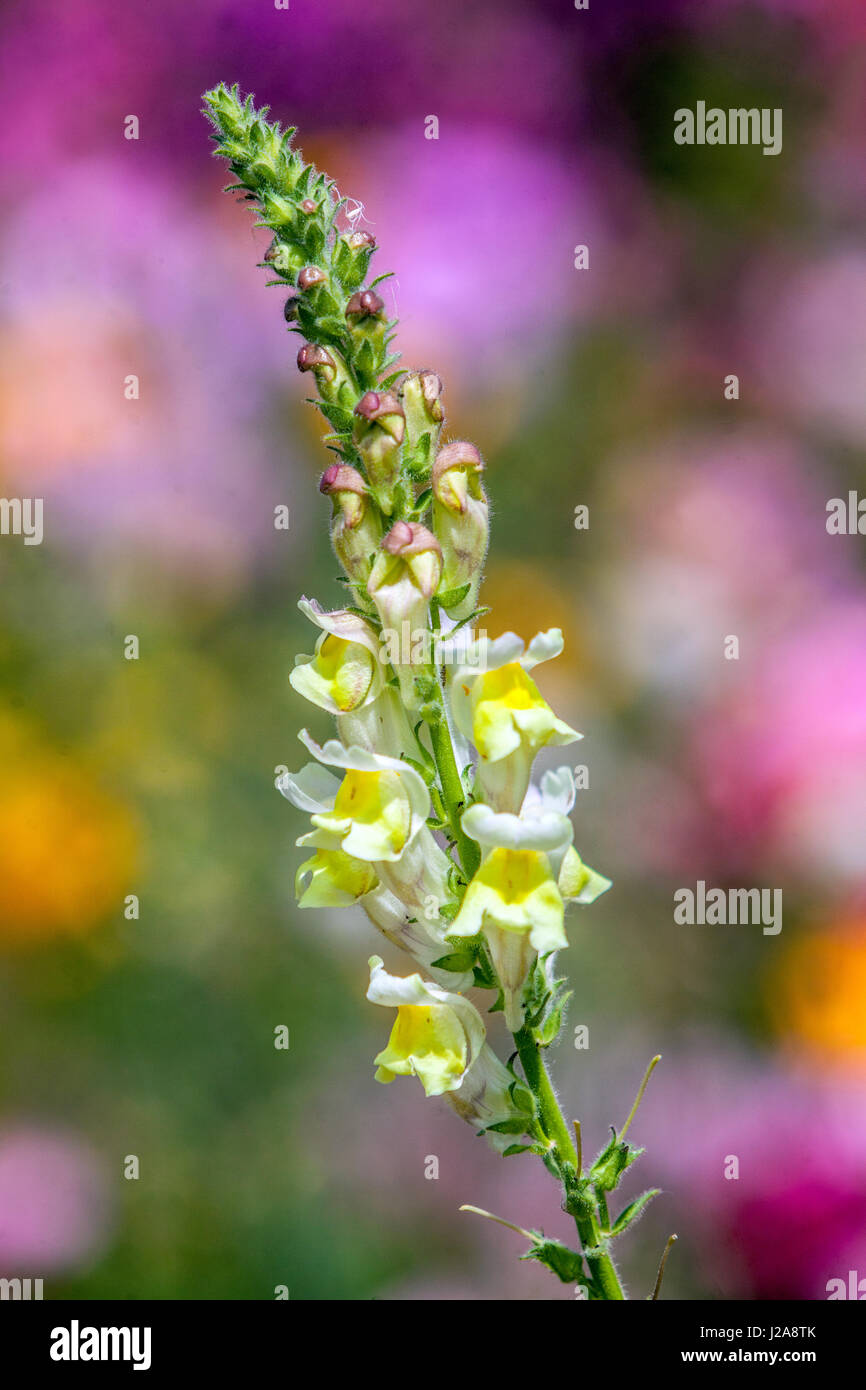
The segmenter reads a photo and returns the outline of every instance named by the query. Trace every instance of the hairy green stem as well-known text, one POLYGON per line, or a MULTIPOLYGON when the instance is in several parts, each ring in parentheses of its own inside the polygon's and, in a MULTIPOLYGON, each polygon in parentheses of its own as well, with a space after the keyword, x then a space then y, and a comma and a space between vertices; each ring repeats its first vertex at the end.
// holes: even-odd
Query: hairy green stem
POLYGON ((430 721, 428 725, 430 732, 433 753, 440 779, 442 795, 448 822, 459 852, 463 868, 468 878, 472 877, 480 865, 480 849, 477 843, 465 834, 461 825, 461 814, 466 797, 456 762, 449 726, 443 712, 442 718, 430 721))
MULTIPOLYGON (((577 1173, 579 1168, 578 1154, 564 1118, 538 1044, 529 1026, 525 1025, 513 1036, 527 1083, 535 1098, 544 1133, 553 1145, 558 1160, 572 1165, 577 1173)), ((581 1244, 593 1282, 602 1299, 606 1301, 622 1301, 625 1297, 612 1260, 606 1248, 597 1218, 593 1213, 586 1217, 575 1217, 581 1244)))

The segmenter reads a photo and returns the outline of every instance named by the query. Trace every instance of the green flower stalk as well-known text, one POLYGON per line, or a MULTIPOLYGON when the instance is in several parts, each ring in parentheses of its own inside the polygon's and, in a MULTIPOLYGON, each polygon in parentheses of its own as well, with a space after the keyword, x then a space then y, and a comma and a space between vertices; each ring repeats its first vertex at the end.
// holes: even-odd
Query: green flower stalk
POLYGON ((379 956, 370 957, 369 1001, 396 1012, 390 1036, 374 1060, 376 1080, 417 1077, 428 1096, 444 1098, 500 1155, 538 1155, 561 1186, 561 1206, 576 1222, 576 1248, 504 1221, 531 1242, 523 1258, 539 1261, 591 1301, 626 1298, 610 1249, 656 1194, 650 1189, 612 1217, 609 1199, 641 1152, 624 1139, 638 1103, 589 1168, 584 1166, 579 1127, 566 1124, 543 1055, 560 1034, 569 995, 555 970, 556 952, 567 944, 566 919, 571 904, 590 905, 611 881, 585 865, 573 843, 574 780, 567 766, 532 779, 536 754, 581 738, 546 703, 530 672, 563 649, 558 629, 539 634, 527 645, 512 632, 491 642, 475 625, 487 610, 476 607, 490 531, 481 455, 470 442, 446 442, 442 382, 433 370, 401 371, 391 347, 396 325, 368 273, 376 243, 368 233, 346 226, 345 199, 293 146, 294 129, 284 131, 235 88, 219 85, 203 98, 217 145, 240 191, 273 237, 262 263, 285 293, 287 329, 303 337, 297 365, 316 390, 312 401, 332 427, 325 441, 337 458, 323 473, 319 489, 331 502, 330 537, 353 603, 330 613, 306 598, 299 605, 317 632, 313 654, 299 657, 290 679, 296 693, 334 716, 337 737, 319 747, 303 729, 299 737, 314 760, 278 781, 280 792, 310 819, 296 882, 300 908, 361 906, 376 929, 412 962, 406 977, 388 975, 379 956), (488 1013, 501 1012, 514 1040, 509 1062, 497 1057, 469 988, 488 993, 488 1013))

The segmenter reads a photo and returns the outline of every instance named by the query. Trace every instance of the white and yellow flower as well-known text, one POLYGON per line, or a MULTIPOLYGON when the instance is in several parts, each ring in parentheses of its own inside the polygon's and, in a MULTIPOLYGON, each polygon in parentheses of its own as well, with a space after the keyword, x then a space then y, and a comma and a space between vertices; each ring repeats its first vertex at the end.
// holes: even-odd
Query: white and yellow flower
POLYGON ((512 632, 494 640, 481 639, 468 649, 465 662, 455 665, 449 686, 452 709, 457 726, 478 750, 477 786, 479 797, 497 811, 519 812, 529 785, 533 758, 542 747, 570 744, 583 736, 555 715, 528 674, 536 665, 559 654, 564 644, 558 628, 537 635, 524 652, 524 643, 512 632))
POLYGON ((347 749, 333 739, 321 747, 303 730, 298 736, 317 761, 296 774, 286 773, 277 781, 278 789, 298 808, 310 812, 314 830, 296 840, 296 844, 322 850, 342 850, 353 857, 371 863, 397 861, 424 827, 430 808, 429 793, 422 777, 407 763, 354 746, 347 749), (342 781, 327 769, 332 767, 342 771, 342 781))
POLYGON ((298 607, 322 632, 312 656, 299 656, 289 679, 294 689, 312 702, 335 716, 340 740, 346 747, 354 745, 385 755, 400 756, 414 747, 414 738, 397 692, 385 684, 385 669, 380 658, 380 637, 374 626, 360 615, 344 610, 326 612, 314 601, 302 599, 298 607))
POLYGON ((302 599, 298 607, 322 632, 312 656, 299 656, 289 678, 292 687, 310 701, 337 717, 362 709, 376 700, 384 685, 384 671, 378 659, 379 639, 375 628, 359 615, 345 610, 326 612, 314 601, 302 599))
POLYGON ((379 887, 379 878, 374 868, 367 862, 357 859, 341 850, 316 849, 312 857, 299 866, 294 882, 299 908, 338 907, 351 906, 379 887))
MULTIPOLYGON (((509 1092, 514 1079, 486 1043, 484 1022, 474 1005, 461 995, 425 981, 417 973, 405 979, 386 973, 381 958, 374 956, 369 961, 371 975, 367 998, 372 1002, 397 1009, 397 1017, 386 1047, 375 1058, 377 1081, 388 1084, 398 1076, 417 1076, 428 1096, 444 1096, 460 1116, 479 1130, 519 1115, 509 1092)), ((488 1134, 495 1147, 501 1149, 515 1142, 515 1135, 488 1134)))
MULTIPOLYGON (((570 845, 549 855, 560 893, 566 902, 572 901, 585 905, 594 901, 611 887, 611 880, 585 865, 577 851, 570 845)), ((524 802, 520 817, 527 819, 554 812, 567 817, 573 806, 575 799, 575 788, 573 772, 568 766, 545 771, 538 785, 531 784, 524 802)))
POLYGON ((377 1080, 388 1084, 398 1076, 418 1076, 427 1095, 439 1095, 459 1088, 472 1064, 477 1060, 486 1037, 484 1024, 475 1006, 463 996, 426 981, 417 973, 405 978, 388 975, 380 957, 372 956, 369 962, 371 974, 367 998, 372 1002, 397 1009, 397 1017, 388 1044, 375 1058, 377 1080))
POLYGON ((505 1019, 512 1032, 519 1031, 524 1021, 523 990, 537 954, 544 954, 568 945, 564 927, 564 901, 557 884, 554 865, 570 845, 573 829, 568 818, 552 810, 524 819, 508 813, 496 813, 481 803, 464 812, 461 823, 465 833, 482 845, 482 862, 468 887, 458 914, 445 936, 464 937, 483 932, 503 991, 505 1019))

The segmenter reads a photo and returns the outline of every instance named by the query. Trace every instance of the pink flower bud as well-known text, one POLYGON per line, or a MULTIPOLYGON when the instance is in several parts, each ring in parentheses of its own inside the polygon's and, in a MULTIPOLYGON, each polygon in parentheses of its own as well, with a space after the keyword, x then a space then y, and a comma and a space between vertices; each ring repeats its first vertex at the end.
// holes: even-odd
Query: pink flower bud
POLYGON ((381 509, 389 516, 394 510, 394 489, 400 478, 402 458, 402 443, 405 433, 405 419, 402 405, 395 393, 368 391, 355 406, 355 440, 364 463, 371 488, 381 509))
POLYGON ((299 350, 297 360, 298 369, 302 372, 314 371, 318 380, 321 376, 324 381, 334 381, 337 370, 336 361, 328 350, 318 345, 310 344, 304 344, 299 350))
POLYGON ((384 317, 384 302, 378 294, 372 290, 356 291, 350 298, 346 307, 346 317, 350 325, 355 322, 371 318, 379 319, 384 317))
POLYGON ((411 455, 418 454, 411 460, 415 477, 425 478, 430 460, 436 455, 444 414, 441 399, 443 387, 439 376, 430 369, 407 375, 402 384, 401 393, 406 419, 407 444, 411 455), (425 443, 419 448, 420 443, 426 437, 425 443))
POLYGON ((335 463, 325 470, 320 480, 319 490, 333 501, 331 539, 336 555, 353 584, 357 602, 364 607, 370 607, 366 588, 374 557, 381 543, 382 529, 378 513, 372 504, 368 487, 360 472, 348 465, 335 463))
POLYGON ((303 292, 307 291, 316 285, 323 283, 327 281, 327 276, 320 268, 310 265, 303 268, 300 272, 298 278, 298 289, 303 292))
POLYGON ((444 604, 452 617, 465 618, 475 609, 489 535, 489 508, 481 481, 484 465, 476 446, 464 441, 454 441, 440 450, 434 462, 432 476, 434 530, 442 543, 443 565, 441 596, 448 595, 469 585, 468 591, 462 599, 452 600, 444 604))
POLYGON ((358 230, 348 233, 344 238, 347 245, 351 251, 356 253, 359 251, 368 249, 372 251, 376 248, 376 242, 374 236, 366 230, 358 230))

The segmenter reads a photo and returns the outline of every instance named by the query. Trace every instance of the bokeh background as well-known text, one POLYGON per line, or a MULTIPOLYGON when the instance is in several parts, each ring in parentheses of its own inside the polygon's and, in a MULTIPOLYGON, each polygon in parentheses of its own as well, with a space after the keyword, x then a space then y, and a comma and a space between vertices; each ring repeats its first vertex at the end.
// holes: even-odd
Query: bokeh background
POLYGON ((573 1298, 544 1271, 518 1262, 519 1237, 456 1210, 465 1201, 569 1238, 554 1185, 534 1158, 499 1159, 415 1084, 376 1085, 370 1064, 391 1023, 364 999, 367 956, 381 945, 360 914, 297 913, 291 892, 299 819, 273 788, 274 768, 299 765, 298 726, 326 731, 286 683, 295 652, 311 648, 295 603, 302 592, 339 603, 317 478, 325 459, 275 293, 255 265, 265 244, 210 155, 199 93, 217 80, 237 81, 302 131, 301 148, 360 202, 392 284, 406 363, 443 374, 451 435, 474 438, 487 458, 496 519, 485 595, 490 633, 561 625, 567 652, 541 679, 546 694, 587 736, 577 755, 590 771, 576 808, 577 846, 616 886, 573 924, 564 963, 577 990, 568 1027, 551 1060, 562 1096, 594 1149, 624 1116, 649 1056, 664 1054, 631 1135, 649 1149, 628 1181, 665 1190, 620 1250, 632 1296, 646 1296, 667 1233, 680 1234, 665 1285, 669 1298, 824 1299, 828 1279, 866 1274, 866 602, 863 537, 826 535, 826 500, 866 486, 866 14, 859 0, 618 0, 577 12, 569 0, 366 0, 192 0, 116 6, 106 0, 9 0, 0 23, 2 90, 0 493, 45 498, 45 543, 0 538, 0 1010, 0 1273, 44 1278, 47 1298, 269 1298, 284 1284, 293 1298, 573 1298), (673 110, 696 103, 783 108, 784 152, 673 145, 673 110), (783 888, 784 930, 675 926, 672 893, 701 878, 711 885, 783 888), (727 374, 740 376, 740 400, 723 399, 727 374), (590 270, 573 269, 578 243, 590 246, 590 270), (589 1027, 589 1050, 572 1047, 574 1025, 589 1027), (272 525, 279 504, 292 510, 288 533, 272 525), (126 636, 139 637, 140 659, 124 660, 126 636), (577 505, 590 507, 589 530, 574 529, 577 505), (126 116, 139 117, 140 139, 123 138, 126 116), (277 1026, 290 1028, 290 1050, 274 1049, 277 1026), (739 637, 739 661, 723 659, 729 634, 739 637))

